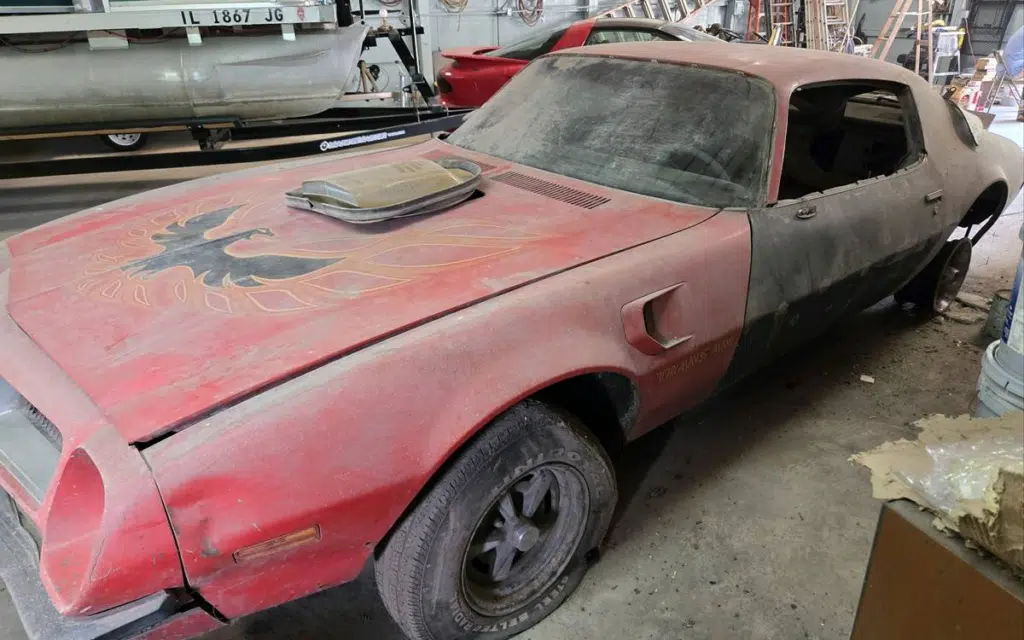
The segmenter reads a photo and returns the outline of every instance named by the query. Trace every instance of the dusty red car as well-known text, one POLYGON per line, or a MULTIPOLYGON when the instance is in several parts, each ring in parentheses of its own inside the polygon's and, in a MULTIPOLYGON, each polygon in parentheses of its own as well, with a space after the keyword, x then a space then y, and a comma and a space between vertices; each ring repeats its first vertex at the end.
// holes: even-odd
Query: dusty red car
POLYGON ((640 18, 591 18, 543 30, 539 29, 520 41, 505 46, 469 47, 445 50, 441 55, 452 62, 440 69, 436 80, 439 99, 442 104, 453 107, 479 107, 531 61, 544 54, 572 47, 619 43, 661 41, 725 43, 721 39, 698 30, 675 22, 640 18))
POLYGON ((1021 186, 1022 151, 937 95, 927 82, 898 66, 852 56, 757 46, 651 43, 591 47, 544 56, 446 139, 354 158, 327 157, 229 174, 152 191, 35 228, 0 245, 0 573, 32 638, 186 638, 272 606, 351 580, 374 558, 382 599, 407 635, 415 639, 505 638, 529 628, 560 605, 577 587, 606 534, 618 494, 608 453, 699 403, 784 350, 892 293, 928 311, 942 310, 959 287, 976 243, 1021 186), (471 192, 459 203, 401 196, 404 183, 372 180, 436 166, 471 192), (395 219, 354 224, 289 204, 341 202, 350 195, 359 211, 413 202, 395 219))

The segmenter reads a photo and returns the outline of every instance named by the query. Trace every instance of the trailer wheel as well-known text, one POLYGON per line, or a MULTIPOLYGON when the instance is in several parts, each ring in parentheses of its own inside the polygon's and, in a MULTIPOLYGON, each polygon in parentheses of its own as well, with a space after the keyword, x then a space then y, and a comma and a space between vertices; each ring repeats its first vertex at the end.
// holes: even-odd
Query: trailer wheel
POLYGON ((135 151, 146 145, 148 135, 144 133, 124 133, 120 134, 109 134, 101 136, 104 143, 113 149, 119 151, 135 151))

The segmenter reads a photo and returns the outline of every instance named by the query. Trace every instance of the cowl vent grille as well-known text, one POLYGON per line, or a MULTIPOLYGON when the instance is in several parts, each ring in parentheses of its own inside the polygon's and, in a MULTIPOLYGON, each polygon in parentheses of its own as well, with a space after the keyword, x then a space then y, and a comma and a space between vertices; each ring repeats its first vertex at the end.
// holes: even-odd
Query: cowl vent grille
POLYGON ((593 209, 609 202, 609 198, 589 193, 512 171, 495 176, 489 179, 575 206, 587 209, 593 209))
POLYGON ((42 414, 35 407, 24 401, 23 410, 26 417, 49 442, 59 449, 63 447, 62 435, 51 421, 42 414))

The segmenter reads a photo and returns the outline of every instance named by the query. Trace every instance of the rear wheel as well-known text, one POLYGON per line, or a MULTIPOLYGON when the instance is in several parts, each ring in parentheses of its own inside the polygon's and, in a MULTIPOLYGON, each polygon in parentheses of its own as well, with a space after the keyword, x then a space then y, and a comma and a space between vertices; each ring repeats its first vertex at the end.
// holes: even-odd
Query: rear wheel
POLYGON ((970 265, 973 246, 967 237, 958 240, 948 241, 921 273, 916 276, 894 296, 898 303, 910 303, 933 314, 940 314, 946 311, 955 299, 963 283, 970 265))
POLYGON ((503 414, 455 458, 450 467, 397 528, 376 562, 377 584, 387 609, 410 638, 417 640, 505 639, 528 629, 557 608, 577 587, 587 569, 592 551, 598 547, 608 528, 617 497, 613 470, 598 440, 574 418, 537 401, 525 401, 503 414))

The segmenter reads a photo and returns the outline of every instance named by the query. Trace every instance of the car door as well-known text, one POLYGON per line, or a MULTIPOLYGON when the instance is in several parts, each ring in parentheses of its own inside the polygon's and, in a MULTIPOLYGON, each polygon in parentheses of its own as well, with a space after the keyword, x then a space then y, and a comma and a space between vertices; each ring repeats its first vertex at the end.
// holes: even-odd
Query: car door
MULTIPOLYGON (((926 262, 947 231, 941 212, 941 175, 924 150, 915 117, 911 116, 907 125, 915 155, 910 164, 891 173, 803 195, 750 211, 751 243, 751 269, 743 333, 726 381, 738 379, 799 343, 817 335, 845 315, 855 313, 894 292, 926 262)), ((871 143, 855 130, 849 140, 857 146, 871 143)), ((912 101, 903 108, 913 108, 912 101)))

